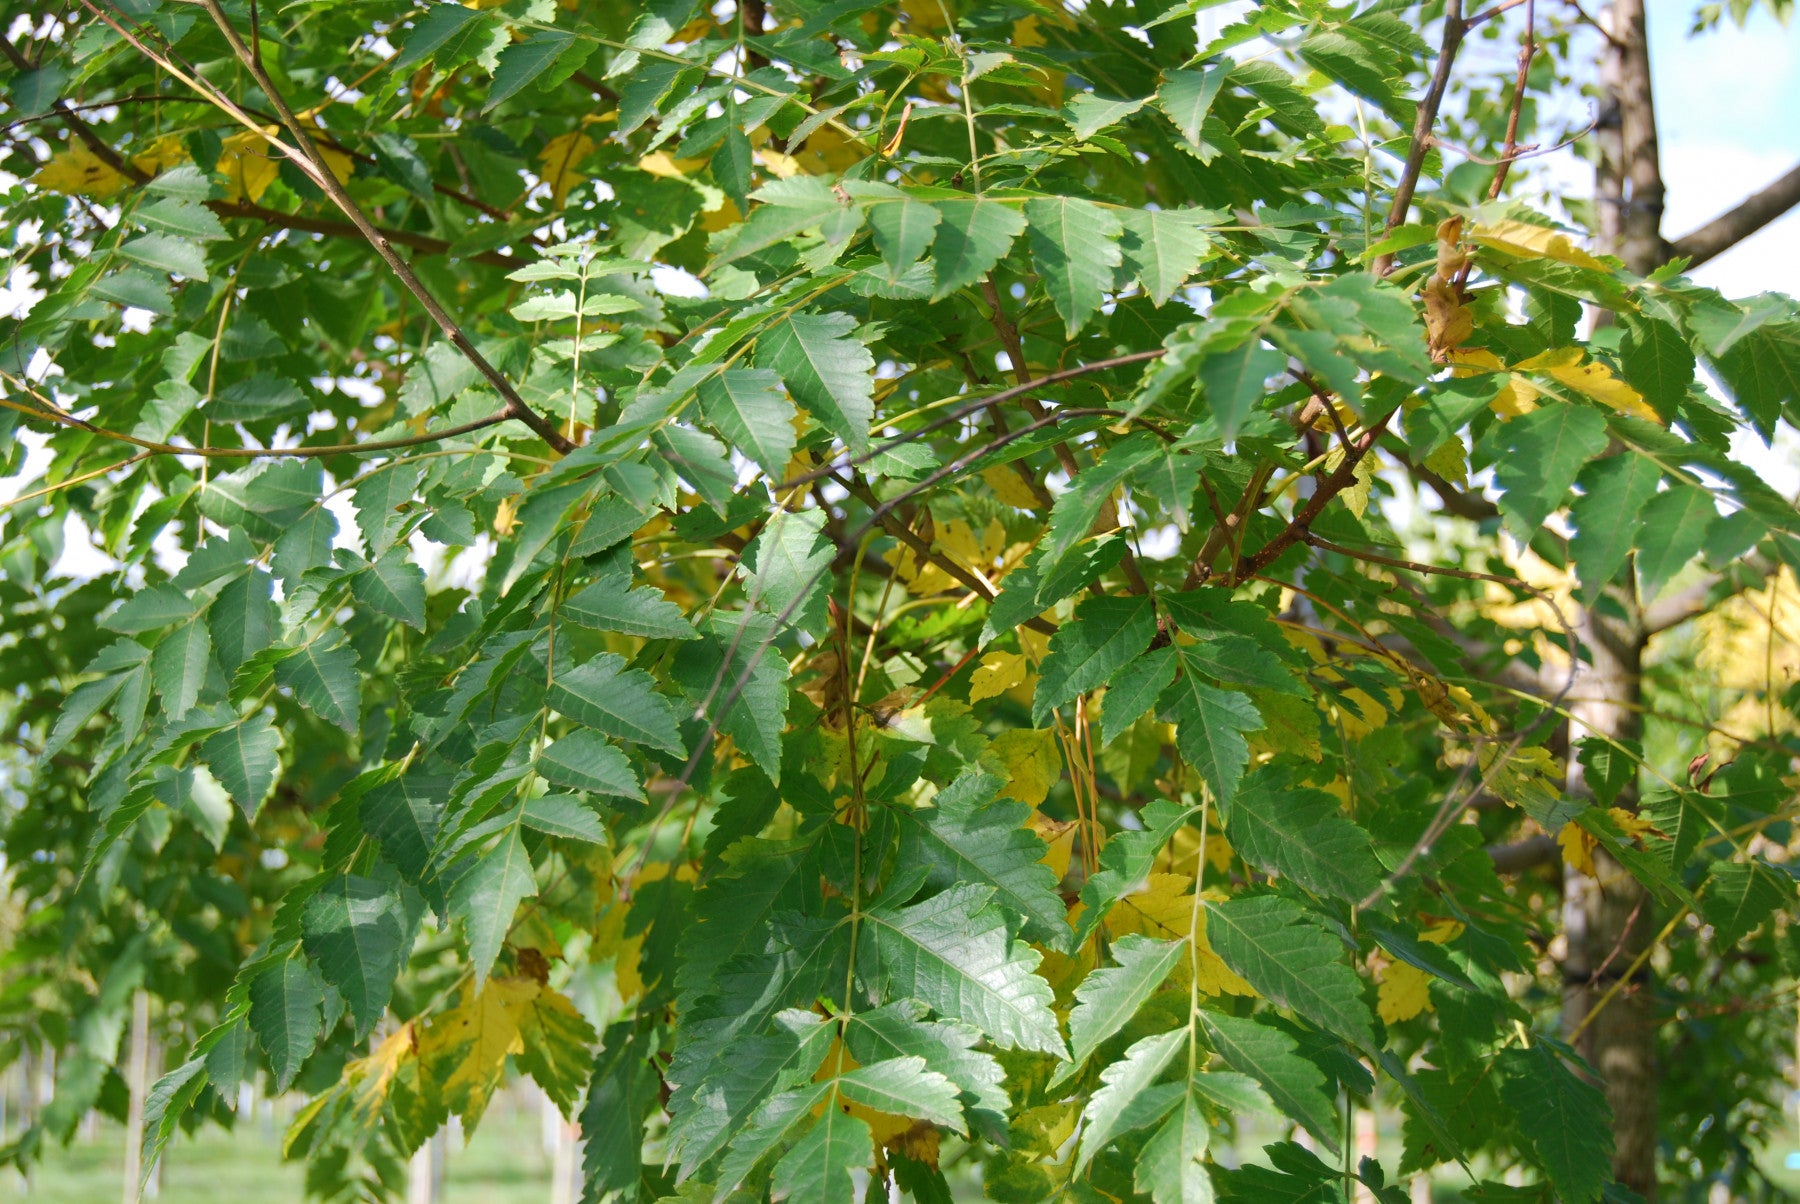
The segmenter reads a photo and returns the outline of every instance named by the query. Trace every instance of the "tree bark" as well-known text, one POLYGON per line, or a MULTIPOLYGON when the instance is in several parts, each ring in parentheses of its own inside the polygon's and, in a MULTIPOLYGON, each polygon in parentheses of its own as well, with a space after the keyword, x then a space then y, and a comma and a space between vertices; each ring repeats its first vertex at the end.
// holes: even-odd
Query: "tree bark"
MULTIPOLYGON (((1577 1048, 1598 1073, 1613 1113, 1614 1173, 1619 1182, 1653 1203, 1656 1198, 1657 1098, 1660 1073, 1656 1057, 1657 1031, 1647 966, 1596 1015, 1588 1017, 1597 1001, 1642 952, 1655 929, 1654 909, 1642 886, 1602 849, 1594 851, 1594 875, 1565 864, 1563 917, 1565 942, 1563 1018, 1565 1033, 1576 1036, 1577 1048)), ((1666 261, 1669 251, 1660 230, 1665 191, 1660 168, 1643 0, 1615 0, 1602 19, 1610 37, 1602 49, 1600 80, 1603 91, 1596 186, 1597 224, 1603 250, 1619 256, 1631 271, 1645 276, 1666 261)), ((1641 735, 1642 664, 1649 635, 1629 573, 1624 587, 1623 616, 1590 610, 1579 616, 1577 626, 1588 662, 1581 667, 1571 694, 1568 790, 1573 798, 1588 802, 1593 796, 1575 754, 1575 741, 1592 735, 1627 744, 1641 735)), ((1637 784, 1630 782, 1613 804, 1634 811, 1638 804, 1637 784)))

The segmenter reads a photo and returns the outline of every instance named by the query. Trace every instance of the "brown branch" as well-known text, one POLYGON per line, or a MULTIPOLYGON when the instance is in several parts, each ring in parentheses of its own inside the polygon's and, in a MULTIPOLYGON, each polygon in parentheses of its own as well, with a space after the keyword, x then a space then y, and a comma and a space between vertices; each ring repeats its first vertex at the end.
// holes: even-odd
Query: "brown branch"
MULTIPOLYGON (((1488 199, 1492 201, 1498 197, 1503 188, 1512 163, 1519 155, 1517 136, 1530 66, 1535 55, 1535 0, 1526 0, 1527 8, 1524 38, 1519 54, 1517 72, 1502 152, 1489 187, 1488 199)), ((1469 22, 1470 29, 1498 9, 1469 22)), ((1469 266, 1465 263, 1459 285, 1466 279, 1469 266)))
POLYGON ((1800 166, 1796 166, 1781 178, 1706 225, 1674 241, 1671 247, 1672 255, 1690 259, 1690 269, 1713 259, 1777 219, 1800 202, 1800 166))
MULTIPOLYGON (((512 415, 504 410, 458 425, 419 435, 387 440, 284 448, 245 448, 195 447, 154 441, 101 427, 58 409, 39 409, 0 396, 0 406, 18 413, 140 448, 152 454, 183 455, 214 459, 294 458, 313 459, 349 454, 380 452, 412 447, 457 437, 507 421, 512 415)), ((17 387, 24 387, 42 403, 43 397, 8 372, 0 371, 0 378, 17 387)))
MULTIPOLYGON (((903 446, 937 430, 961 421, 970 415, 1048 386, 1072 379, 1159 358, 1166 353, 1162 347, 1096 361, 1057 371, 956 407, 921 427, 871 447, 869 451, 792 477, 772 486, 779 493, 860 465, 898 447, 903 446)), ((1034 420, 1032 426, 996 439, 995 445, 1002 445, 1054 421, 1057 413, 1052 412, 1034 420)), ((1115 412, 1090 410, 1083 413, 1115 412)))
MULTIPOLYGON (((112 146, 98 136, 87 122, 81 118, 67 101, 60 98, 51 105, 55 115, 61 119, 74 137, 80 141, 98 158, 113 170, 139 184, 146 182, 149 178, 144 172, 118 154, 112 146)), ((4 37, 0 37, 0 53, 20 71, 33 70, 32 64, 4 37)))
MULTIPOLYGON (((1426 154, 1431 144, 1433 128, 1448 84, 1455 57, 1467 28, 1462 15, 1462 0, 1446 0, 1441 48, 1431 81, 1418 107, 1406 163, 1396 189, 1384 232, 1391 233, 1406 221, 1426 154)), ((1377 278, 1387 275, 1395 258, 1392 253, 1384 253, 1376 258, 1370 268, 1377 278)))
POLYGON ((1494 519, 1500 515, 1497 506, 1486 499, 1461 490, 1433 471, 1415 462, 1403 452, 1393 452, 1395 458, 1417 482, 1429 486, 1438 496, 1446 511, 1456 517, 1478 522, 1494 519))
POLYGON ((197 74, 185 71, 92 0, 79 1, 110 27, 131 46, 259 136, 300 169, 342 210, 462 355, 501 394, 508 417, 521 421, 557 452, 565 454, 575 448, 550 421, 529 406, 509 380, 482 355, 390 243, 338 181, 304 127, 220 9, 217 0, 201 1, 236 55, 268 97, 297 145, 288 144, 265 130, 235 102, 197 74))
MULTIPOLYGON (((365 239, 363 231, 353 223, 305 216, 267 208, 245 201, 206 201, 205 206, 222 217, 258 220, 272 226, 332 237, 365 239)), ((378 232, 390 242, 426 254, 449 254, 452 245, 445 240, 414 232, 381 227, 378 232)), ((467 257, 468 261, 512 269, 524 266, 527 261, 511 255, 490 251, 467 257)))
POLYGON ((1544 833, 1507 844, 1488 845, 1486 850, 1492 860, 1495 871, 1500 874, 1516 874, 1557 862, 1561 855, 1561 849, 1555 838, 1544 833))
POLYGON ((1319 484, 1312 496, 1298 509, 1285 528, 1250 557, 1240 557, 1232 576, 1235 581, 1241 581, 1260 573, 1289 548, 1309 537, 1309 526, 1332 500, 1354 483, 1357 468, 1384 430, 1391 414, 1380 419, 1353 444, 1353 454, 1348 451, 1340 465, 1319 484))
MULTIPOLYGON (((870 508, 877 524, 913 551, 916 555, 938 567, 987 601, 993 601, 999 594, 988 582, 956 561, 937 552, 933 545, 896 518, 867 487, 854 479, 830 473, 829 478, 870 508)), ((1044 634, 1055 634, 1058 628, 1035 616, 1023 624, 1044 634)))
MULTIPOLYGON (((991 272, 980 281, 983 295, 990 308, 990 320, 1008 355, 1016 379, 1022 387, 1029 382, 1029 372, 1018 330, 1006 314, 991 272)), ((1128 545, 1121 558, 1121 567, 1132 593, 1143 594, 1150 592, 1132 551, 1128 545)), ((1080 471, 1079 464, 1067 443, 1060 440, 1052 446, 1059 464, 1072 483, 1080 471)), ((1096 529, 1115 530, 1121 526, 1116 505, 1109 495, 1096 518, 1096 529)), ((1024 396, 1020 403, 1034 421, 1042 421, 1048 412, 1035 398, 1024 396)))

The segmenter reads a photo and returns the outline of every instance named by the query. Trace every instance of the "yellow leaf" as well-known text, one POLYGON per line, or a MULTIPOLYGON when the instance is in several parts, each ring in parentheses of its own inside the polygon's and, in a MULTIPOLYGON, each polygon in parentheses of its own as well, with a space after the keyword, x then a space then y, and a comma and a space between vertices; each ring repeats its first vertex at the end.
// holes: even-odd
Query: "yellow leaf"
POLYGON ((1499 249, 1515 256, 1529 258, 1550 258, 1592 269, 1607 270, 1602 262, 1574 245, 1566 236, 1552 229, 1509 219, 1474 227, 1469 236, 1476 242, 1499 249))
MULTIPOLYGON (((845 1114, 863 1120, 870 1128, 873 1142, 878 1149, 907 1132, 912 1126, 912 1121, 902 1115, 885 1112, 839 1097, 835 1105, 845 1114)), ((813 1079, 814 1083, 822 1083, 859 1068, 860 1064, 842 1044, 841 1038, 835 1038, 813 1079)), ((827 1100, 821 1100, 813 1109, 814 1115, 822 1116, 827 1105, 827 1100)))
POLYGON ((1029 15, 1014 22, 1010 44, 1016 47, 1028 48, 1042 46, 1047 43, 1040 29, 1039 18, 1035 15, 1029 15))
POLYGON ((797 159, 769 147, 762 147, 756 151, 754 157, 771 175, 781 179, 790 178, 800 172, 800 165, 797 159))
POLYGON ((673 179, 683 179, 696 169, 705 166, 706 160, 688 159, 676 159, 666 152, 659 151, 643 156, 637 164, 639 169, 656 176, 673 179))
POLYGON ((1353 687, 1342 692, 1339 697, 1350 703, 1350 707, 1339 705, 1335 707, 1336 716, 1348 735, 1358 740, 1386 725, 1388 711, 1375 698, 1359 687, 1353 687))
POLYGON ((1384 1023, 1392 1024, 1414 1018, 1423 1011, 1434 1011, 1428 991, 1430 975, 1407 963, 1396 961, 1387 965, 1381 972, 1378 990, 1378 1014, 1384 1023))
POLYGON ((1191 970, 1197 970, 1197 986, 1203 993, 1254 996, 1256 991, 1233 971, 1211 949, 1205 933, 1205 908, 1196 906, 1193 894, 1188 889, 1193 880, 1186 875, 1151 873, 1142 889, 1125 896, 1116 904, 1105 920, 1105 926, 1114 938, 1135 932, 1158 940, 1185 939, 1193 942, 1192 958, 1179 960, 1173 973, 1177 982, 1185 984, 1191 970))
POLYGON ((1484 372, 1505 371, 1505 364, 1494 352, 1484 349, 1458 348, 1446 352, 1445 361, 1452 366, 1452 376, 1465 377, 1484 372))
POLYGON ((587 179, 575 171, 576 166, 595 150, 595 142, 578 131, 571 131, 551 139, 538 154, 542 180, 551 186, 554 207, 562 207, 570 190, 587 179))
POLYGON ((1039 861, 1051 868, 1059 881, 1068 873, 1078 821, 1055 821, 1034 809, 1028 817, 1027 824, 1047 845, 1046 853, 1039 861))
POLYGON ((1048 729, 1011 729, 994 739, 984 760, 996 764, 1001 775, 1008 779, 1008 784, 1001 796, 1014 798, 1035 807, 1042 802, 1061 775, 1062 760, 1055 733, 1048 729))
POLYGON ((1509 375, 1507 381, 1489 404, 1490 410, 1504 420, 1530 413, 1537 408, 1537 400, 1543 393, 1523 376, 1509 375))
POLYGON ((246 130, 222 140, 221 151, 215 170, 226 178, 228 198, 257 203, 278 175, 277 152, 257 133, 246 130))
POLYGON ((1597 843, 1594 837, 1572 821, 1565 824, 1558 836, 1558 843, 1563 851, 1564 860, 1573 867, 1590 876, 1596 873, 1592 853, 1597 843))
POLYGON ((1424 467, 1453 484, 1467 485, 1467 451, 1460 436, 1453 436, 1436 447, 1422 462, 1424 467))
POLYGON ((373 1124, 385 1102, 389 1087, 403 1062, 417 1052, 413 1024, 408 1021, 384 1039, 368 1056, 350 1063, 345 1069, 344 1080, 355 1084, 355 1114, 361 1124, 373 1124))
POLYGON ((97 199, 106 199, 121 190, 127 183, 126 177, 100 159, 84 145, 76 143, 55 155, 32 177, 32 182, 41 189, 68 195, 77 195, 97 199))
POLYGON ((466 985, 458 1006, 432 1021, 418 1043, 421 1060, 449 1073, 441 1077, 443 1096, 466 1124, 473 1125, 484 1112, 491 1094, 501 1081, 506 1056, 523 1049, 519 1028, 524 1012, 542 989, 535 979, 526 977, 490 977, 478 993, 466 985))
POLYGON ((1630 838, 1637 839, 1649 834, 1660 834, 1654 824, 1639 815, 1618 807, 1611 807, 1608 813, 1619 829, 1630 838))
POLYGON ((1547 367, 1546 373, 1563 384, 1621 413, 1660 424, 1662 419, 1637 391, 1614 376, 1605 364, 1591 360, 1585 363, 1547 367))
POLYGON ((1429 943, 1446 944, 1456 939, 1465 929, 1465 924, 1461 921, 1451 919, 1441 921, 1420 933, 1420 939, 1429 943))
POLYGON ((1029 666, 1024 656, 1017 653, 998 650, 986 654, 972 675, 969 696, 970 703, 1000 695, 1024 682, 1029 673, 1029 666))
POLYGON ((1011 508, 1029 511, 1037 509, 1038 500, 1016 471, 1010 465, 996 465, 983 470, 981 475, 984 482, 1000 501, 1011 508))
POLYGON ((167 135, 153 141, 142 151, 132 156, 131 164, 147 176, 153 177, 170 168, 188 161, 190 157, 182 140, 178 135, 167 135))

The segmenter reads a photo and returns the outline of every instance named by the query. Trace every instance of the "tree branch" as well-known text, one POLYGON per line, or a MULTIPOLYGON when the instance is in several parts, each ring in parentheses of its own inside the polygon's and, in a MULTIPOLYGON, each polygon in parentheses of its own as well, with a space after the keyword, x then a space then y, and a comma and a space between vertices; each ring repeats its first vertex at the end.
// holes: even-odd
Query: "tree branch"
MULTIPOLYGON (((118 442, 141 448, 152 454, 185 455, 213 459, 243 459, 276 458, 316 459, 340 455, 379 452, 412 447, 453 438, 502 423, 514 416, 504 410, 455 426, 419 435, 387 440, 284 448, 243 448, 197 447, 154 441, 101 427, 56 408, 42 409, 0 397, 0 407, 118 442)), ((0 378, 17 387, 21 387, 44 405, 49 404, 40 394, 9 373, 0 370, 0 378)))
POLYGON ((297 145, 291 145, 267 131, 231 99, 202 77, 182 69, 92 0, 79 1, 122 37, 131 46, 260 137, 300 169, 341 209, 463 356, 501 394, 508 417, 521 421, 558 453, 567 454, 575 447, 551 422, 528 405, 510 382, 478 351, 457 322, 441 306, 389 240, 371 221, 339 182, 304 127, 214 0, 201 1, 238 59, 265 92, 297 145))
MULTIPOLYGON (((870 508, 877 524, 913 551, 916 555, 938 567, 987 601, 994 600, 999 595, 988 582, 956 561, 937 552, 931 544, 898 519, 861 482, 830 472, 829 478, 870 508)), ((1035 616, 1023 624, 1044 634, 1055 634, 1058 628, 1035 616)))
MULTIPOLYGON (((241 201, 206 201, 205 206, 222 217, 258 220, 272 226, 332 237, 364 239, 363 233, 355 224, 284 212, 241 201)), ((452 245, 447 241, 420 233, 381 227, 379 233, 390 242, 426 254, 448 254, 452 245)), ((489 251, 467 257, 469 261, 511 269, 524 266, 527 261, 512 255, 489 251)))
POLYGON ((1554 863, 1560 859, 1561 851, 1555 838, 1545 833, 1507 844, 1488 845, 1486 849, 1498 874, 1514 874, 1554 863))
MULTIPOLYGON (((1455 57, 1468 26, 1464 20, 1462 0, 1447 0, 1443 22, 1441 49, 1429 86, 1418 106, 1406 162, 1396 190, 1384 231, 1391 233, 1406 221, 1425 157, 1432 141, 1432 132, 1448 83, 1455 57)), ((1372 274, 1378 278, 1386 276, 1395 258, 1392 253, 1384 253, 1376 258, 1371 267, 1372 274)))
POLYGON ((1800 164, 1784 176, 1702 227, 1675 241, 1670 248, 1673 256, 1689 258, 1691 267, 1699 266, 1723 253, 1777 219, 1800 202, 1800 164))

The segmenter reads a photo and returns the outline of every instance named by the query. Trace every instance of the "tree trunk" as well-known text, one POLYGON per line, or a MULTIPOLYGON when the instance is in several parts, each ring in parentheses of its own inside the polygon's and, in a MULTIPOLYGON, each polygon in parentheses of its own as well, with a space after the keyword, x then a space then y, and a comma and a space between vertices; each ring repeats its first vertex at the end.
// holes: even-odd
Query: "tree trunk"
MULTIPOLYGON (((1594 853, 1595 876, 1566 865, 1564 877, 1564 1029, 1599 1075, 1613 1112, 1614 1172, 1619 1182, 1653 1202, 1656 1196, 1657 1100, 1660 1070, 1656 1061, 1656 1028, 1648 966, 1638 970, 1602 1011, 1588 1018, 1594 1006, 1643 951, 1655 927, 1654 909, 1643 888, 1613 859, 1599 849, 1594 853)), ((1603 250, 1619 256, 1637 274, 1649 274, 1668 257, 1660 229, 1664 192, 1659 160, 1643 0, 1615 0, 1602 19, 1609 33, 1600 64, 1602 99, 1596 188, 1597 224, 1603 250)), ((1624 587, 1624 618, 1592 611, 1578 616, 1577 623, 1587 657, 1570 696, 1571 723, 1568 786, 1572 798, 1593 797, 1575 756, 1575 741, 1590 735, 1621 742, 1635 742, 1641 734, 1642 662, 1648 641, 1635 588, 1628 579, 1624 587)), ((1639 797, 1632 781, 1614 804, 1635 811, 1639 797)))

